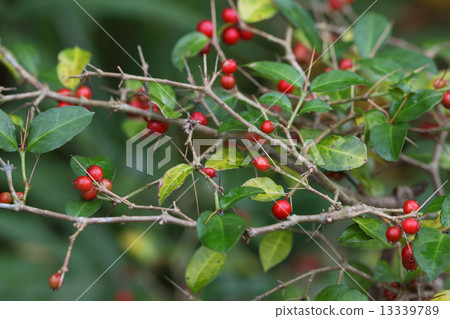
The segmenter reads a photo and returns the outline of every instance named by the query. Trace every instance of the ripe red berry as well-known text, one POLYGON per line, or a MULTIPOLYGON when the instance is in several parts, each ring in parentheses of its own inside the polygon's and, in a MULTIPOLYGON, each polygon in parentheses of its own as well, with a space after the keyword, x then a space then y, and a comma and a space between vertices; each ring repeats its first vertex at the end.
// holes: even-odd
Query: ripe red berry
POLYGON ((402 235, 402 233, 399 227, 390 227, 386 232, 386 236, 387 240, 393 244, 397 242, 401 239, 402 235))
POLYGON ((438 78, 434 80, 433 85, 436 90, 444 88, 447 84, 447 80, 438 78))
POLYGON ((12 196, 11 193, 7 192, 4 192, 0 194, 0 203, 7 204, 11 204, 12 200, 12 196))
POLYGON ((86 176, 79 176, 74 182, 73 180, 74 188, 82 192, 85 192, 89 190, 93 187, 92 179, 86 176))
POLYGON ((199 55, 208 54, 210 51, 210 47, 211 47, 209 42, 208 42, 199 53, 199 55))
POLYGON ((216 172, 213 168, 209 167, 205 167, 207 168, 202 169, 203 172, 211 178, 217 177, 216 172))
POLYGON ((107 190, 112 191, 113 187, 113 182, 112 184, 111 180, 107 179, 103 178, 105 179, 102 179, 101 183, 107 190))
POLYGON ((54 291, 60 289, 63 283, 63 282, 61 279, 61 275, 60 273, 56 273, 51 276, 50 275, 49 282, 49 287, 54 291))
POLYGON ((244 134, 244 138, 253 142, 259 141, 261 138, 261 136, 255 133, 253 133, 246 131, 244 134))
POLYGON ((237 23, 238 21, 238 16, 235 10, 230 7, 226 7, 222 12, 222 18, 225 23, 237 23))
POLYGON ((71 104, 66 102, 62 102, 60 103, 59 103, 57 107, 59 108, 62 107, 66 106, 70 106, 71 104))
POLYGON ((281 113, 283 111, 281 107, 282 106, 277 105, 273 105, 268 108, 269 109, 274 112, 277 113, 281 113))
POLYGON ((229 90, 235 87, 236 81, 233 75, 229 74, 230 75, 225 75, 221 77, 220 81, 221 85, 224 89, 229 90))
POLYGON ((271 121, 269 120, 267 120, 263 122, 261 126, 261 131, 262 131, 267 134, 268 134, 274 131, 274 127, 271 121))
POLYGON ((329 0, 329 5, 332 10, 336 11, 341 10, 343 6, 343 2, 340 0, 329 0))
POLYGON ((272 212, 274 217, 280 220, 282 219, 286 219, 291 213, 292 212, 292 208, 289 202, 285 200, 279 200, 274 204, 272 208, 272 212))
MULTIPOLYGON (((383 292, 383 295, 387 301, 391 301, 395 299, 396 299, 397 296, 398 295, 393 292, 389 290, 385 289, 383 292)), ((393 282, 389 285, 394 288, 398 288, 400 287, 399 283, 395 282, 393 282)))
MULTIPOLYGON (((307 47, 301 43, 297 43, 294 47, 293 52, 295 57, 297 61, 303 64, 309 64, 311 61, 312 55, 312 51, 307 47)), ((315 51, 314 56, 315 60, 318 56, 318 55, 315 51)))
POLYGON ((341 60, 339 64, 339 69, 343 70, 347 70, 352 68, 353 66, 353 62, 349 59, 345 58, 341 60))
POLYGON ((450 109, 450 91, 448 91, 444 93, 442 98, 441 103, 445 108, 450 109))
POLYGON ((270 166, 268 160, 264 157, 260 156, 253 159, 252 162, 257 169, 261 171, 263 171, 269 168, 270 166))
POLYGON ((295 88, 289 83, 284 80, 280 80, 278 84, 278 90, 283 93, 288 94, 293 92, 295 88))
POLYGON ((416 201, 412 200, 408 200, 404 202, 403 208, 403 212, 406 214, 408 214, 419 209, 419 205, 416 201))
POLYGON ((333 70, 334 69, 330 67, 326 67, 323 71, 323 73, 326 73, 333 70))
POLYGON ((226 59, 222 64, 222 71, 227 74, 231 74, 235 72, 236 72, 237 68, 237 63, 232 59, 226 59))
POLYGON ((225 29, 222 34, 222 39, 224 43, 228 45, 232 45, 238 42, 240 38, 240 34, 239 30, 235 27, 229 27, 225 29))
POLYGON ((85 200, 90 201, 94 199, 95 199, 98 194, 98 190, 94 187, 91 188, 91 189, 85 192, 82 192, 82 196, 85 200))
POLYGON ((96 181, 99 182, 102 180, 103 176, 103 171, 101 167, 97 165, 91 165, 87 170, 88 174, 96 181))
POLYGON ((253 38, 254 34, 252 31, 244 30, 240 29, 239 31, 240 35, 240 38, 244 40, 245 41, 251 40, 253 38))
POLYGON ((408 271, 412 271, 416 269, 418 266, 418 265, 415 259, 413 261, 409 261, 404 259, 402 259, 402 264, 404 268, 408 271))
POLYGON ((170 124, 156 120, 149 120, 148 123, 147 128, 153 132, 156 133, 165 133, 168 129, 170 124))
POLYGON ((89 87, 85 86, 83 86, 79 88, 76 93, 76 97, 80 98, 83 97, 87 99, 90 99, 92 96, 92 92, 89 87))
POLYGON ((208 37, 211 38, 213 34, 213 26, 212 21, 208 20, 203 20, 199 22, 197 26, 197 31, 202 33, 208 37))
POLYGON ((402 227, 406 234, 414 234, 418 232, 420 228, 420 226, 417 220, 410 218, 408 218, 402 223, 402 227))
POLYGON ((414 257, 413 251, 412 248, 412 244, 408 244, 404 246, 401 253, 402 259, 406 260, 410 262, 413 262, 415 258, 414 257))
POLYGON ((191 114, 191 118, 196 121, 199 122, 200 125, 202 125, 206 126, 208 122, 207 118, 206 117, 203 113, 199 112, 195 112, 191 114))
MULTIPOLYGON (((65 96, 70 97, 72 96, 72 91, 66 88, 62 88, 57 91, 57 93, 65 96)), ((58 103, 63 103, 62 101, 58 101, 58 103)))
MULTIPOLYGON (((156 104, 152 102, 151 101, 152 108, 155 113, 159 113, 161 112, 160 109, 157 104, 156 104)), ((149 109, 148 107, 147 109, 149 109)))
POLYGON ((19 191, 19 192, 16 193, 17 196, 19 200, 22 200, 24 196, 24 193, 19 191))

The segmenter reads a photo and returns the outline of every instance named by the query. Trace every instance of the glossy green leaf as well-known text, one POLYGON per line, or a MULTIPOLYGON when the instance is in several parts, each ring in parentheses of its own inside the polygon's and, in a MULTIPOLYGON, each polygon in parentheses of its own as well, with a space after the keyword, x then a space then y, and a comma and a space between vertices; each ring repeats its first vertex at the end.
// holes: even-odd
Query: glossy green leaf
POLYGON ((285 80, 293 86, 299 88, 301 88, 303 84, 303 77, 301 73, 295 68, 288 64, 278 62, 268 61, 261 61, 247 64, 246 66, 257 72, 261 76, 268 79, 277 81, 281 80, 285 80))
POLYGON ((430 203, 426 206, 426 208, 421 211, 424 213, 438 212, 442 210, 442 205, 444 201, 448 196, 444 195, 435 199, 430 203))
POLYGON ((368 235, 360 228, 358 224, 355 223, 346 228, 338 239, 338 240, 342 246, 357 248, 365 250, 378 250, 386 248, 386 247, 383 243, 379 241, 374 239, 368 235))
POLYGON ((158 106, 162 107, 165 106, 173 110, 177 105, 177 99, 176 94, 172 86, 157 83, 149 82, 148 84, 149 88, 149 92, 152 99, 153 100, 154 99, 158 102, 158 106))
POLYGON ((22 118, 23 117, 21 117, 17 115, 8 114, 8 115, 15 126, 19 127, 22 132, 25 132, 25 124, 22 118))
MULTIPOLYGON (((218 133, 220 133, 230 131, 247 131, 248 129, 246 126, 236 119, 231 117, 230 117, 222 123, 219 127, 218 129, 218 133)), ((264 120, 265 120, 263 116, 261 116, 261 112, 255 111, 244 111, 239 115, 247 121, 251 123, 254 123, 255 126, 260 126, 264 120)))
POLYGON ((445 199, 442 204, 440 216, 440 221, 443 227, 446 228, 450 226, 450 195, 447 195, 445 199))
POLYGON ((263 105, 267 105, 265 106, 270 107, 274 105, 279 105, 284 111, 289 113, 290 115, 292 112, 292 106, 291 102, 288 97, 284 94, 276 92, 271 92, 269 93, 264 94, 259 98, 259 102, 263 105))
POLYGON ((205 247, 201 246, 196 251, 189 261, 185 274, 185 279, 188 286, 193 293, 197 293, 218 276, 222 270, 225 264, 226 256, 221 253, 213 251, 205 247))
POLYGON ((221 198, 220 199, 220 206, 222 210, 227 210, 232 207, 235 203, 243 199, 253 196, 264 193, 264 192, 265 191, 260 188, 250 187, 242 187, 242 186, 233 189, 227 193, 221 198))
POLYGON ((52 108, 36 116, 30 127, 29 134, 27 141, 27 151, 35 153, 45 153, 51 151, 60 147, 69 141, 87 127, 90 123, 94 114, 83 107, 79 106, 66 106, 62 108, 52 108))
POLYGON ((313 99, 313 100, 306 102, 301 109, 299 113, 300 115, 303 114, 312 112, 321 113, 327 112, 333 109, 329 106, 329 104, 322 100, 318 99, 313 99))
MULTIPOLYGON (((433 90, 420 90, 416 93, 412 93, 408 98, 398 113, 397 117, 395 118, 395 122, 405 122, 413 120, 419 117, 423 114, 428 111, 440 102, 442 98, 442 93, 437 92, 433 90)), ((396 101, 392 106, 391 114, 395 114, 403 102, 404 101, 396 101)))
POLYGON ((375 239, 384 244, 386 248, 390 246, 386 238, 387 225, 381 221, 375 218, 369 217, 357 217, 352 220, 358 224, 363 231, 369 236, 375 239))
POLYGON ((98 211, 102 205, 103 201, 97 199, 90 201, 84 200, 81 196, 78 198, 72 198, 67 201, 65 205, 65 211, 67 215, 78 217, 88 217, 98 211))
POLYGON ((372 129, 374 126, 386 123, 386 117, 381 111, 377 110, 371 110, 371 111, 363 113, 364 118, 365 122, 365 139, 366 143, 370 141, 370 133, 372 129))
MULTIPOLYGON (((230 118, 230 116, 228 112, 209 97, 207 96, 206 95, 205 100, 207 104, 211 110, 216 116, 218 120, 222 122, 230 118)), ((225 103, 230 107, 233 108, 236 106, 238 100, 234 94, 230 94, 230 92, 226 90, 220 89, 221 90, 217 89, 213 91, 216 95, 218 97, 225 103)))
POLYGON ((437 73, 437 68, 435 63, 432 59, 421 53, 412 50, 400 48, 394 48, 392 49, 385 50, 378 54, 378 58, 379 57, 390 59, 398 63, 405 68, 411 70, 415 70, 420 68, 426 66, 425 70, 432 73, 437 73))
POLYGON ((359 60, 357 61, 361 68, 361 72, 366 75, 369 80, 374 83, 381 79, 381 78, 385 77, 383 81, 391 83, 397 83, 401 81, 404 77, 404 71, 402 66, 398 63, 392 60, 384 58, 380 58, 370 58, 359 60), (393 73, 386 77, 385 76, 393 71, 393 73))
POLYGON ((172 58, 171 56, 172 63, 177 69, 181 71, 184 67, 184 60, 188 58, 192 57, 198 54, 202 50, 209 40, 209 38, 202 33, 194 31, 189 33, 185 35, 176 43, 174 48, 172 52, 172 58))
POLYGON ((237 243, 247 227, 247 222, 240 216, 234 213, 226 213, 219 215, 210 211, 206 211, 199 215, 197 222, 197 235, 202 245, 212 250, 219 252, 227 252, 237 243))
POLYGON ((363 57, 369 57, 370 54, 375 55, 371 52, 374 50, 378 51, 385 44, 391 33, 389 22, 385 17, 375 13, 369 12, 361 17, 356 23, 353 31, 354 41, 358 49, 359 54, 363 57))
POLYGON ((384 260, 380 260, 377 264, 374 271, 373 280, 375 282, 399 282, 401 281, 399 277, 392 271, 392 267, 384 260))
POLYGON ((18 150, 18 145, 16 139, 15 131, 15 127, 11 119, 4 111, 0 109, 0 149, 7 152, 12 152, 18 150))
POLYGON ((263 237, 259 246, 259 255, 264 271, 266 272, 273 267, 280 263, 287 258, 292 249, 293 241, 293 236, 291 232, 287 230, 280 230, 273 232, 269 233, 263 237))
POLYGON ((238 10, 239 16, 244 22, 249 23, 253 23, 268 19, 278 12, 270 0, 238 0, 238 10))
POLYGON ((333 285, 325 288, 316 296, 315 301, 368 301, 366 295, 362 293, 358 290, 342 285, 333 285))
POLYGON ((103 171, 103 177, 112 181, 114 179, 116 170, 114 165, 107 157, 99 156, 88 158, 79 155, 75 155, 70 161, 70 166, 72 170, 76 176, 83 176, 87 175, 86 171, 89 167, 93 165, 97 165, 101 167, 103 171), (78 165, 81 164, 82 166, 78 165))
POLYGON ((340 70, 333 70, 328 72, 320 74, 312 81, 311 86, 311 92, 322 92, 337 91, 342 90, 348 88, 353 85, 368 85, 369 83, 365 78, 353 72, 340 70))
POLYGON ((246 161, 246 155, 238 150, 230 152, 229 148, 219 148, 207 161, 205 164, 205 167, 210 167, 218 171, 222 170, 235 169, 241 167, 250 165, 250 161, 246 161), (244 161, 248 163, 244 164, 244 161))
POLYGON ((388 161, 396 161, 399 157, 402 150, 403 146, 409 126, 405 123, 401 123, 394 125, 388 123, 384 123, 373 127, 370 133, 370 140, 374 148, 380 157, 388 161))
POLYGON ((433 228, 422 227, 416 235, 412 245, 414 256, 420 268, 428 274, 430 281, 432 281, 446 269, 450 264, 449 251, 450 253, 450 235, 442 233, 441 231, 433 228))
POLYGON ((159 193, 158 191, 159 204, 162 204, 165 199, 175 190, 179 188, 184 182, 187 176, 193 171, 193 167, 187 164, 180 164, 173 167, 166 172, 162 178, 159 185, 159 193))
POLYGON ((170 119, 175 119, 180 117, 184 114, 182 113, 171 109, 165 105, 161 103, 157 100, 156 99, 152 102, 158 105, 160 110, 163 115, 164 116, 170 119))
POLYGON ((62 85, 67 88, 73 90, 78 86, 79 82, 79 78, 69 78, 76 75, 80 75, 89 62, 91 58, 91 53, 82 49, 75 47, 71 49, 65 49, 61 51, 58 55, 58 60, 57 71, 58 77, 62 85))
POLYGON ((282 186, 277 184, 271 179, 267 177, 257 177, 246 181, 242 186, 245 187, 253 187, 262 189, 265 192, 251 197, 252 201, 253 200, 264 202, 272 202, 276 200, 285 194, 282 186))

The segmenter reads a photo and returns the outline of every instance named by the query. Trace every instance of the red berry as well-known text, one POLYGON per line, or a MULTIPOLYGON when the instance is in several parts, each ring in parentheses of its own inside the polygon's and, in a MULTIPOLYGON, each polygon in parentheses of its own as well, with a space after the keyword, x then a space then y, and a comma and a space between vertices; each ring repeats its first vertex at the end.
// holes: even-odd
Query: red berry
POLYGON ((271 121, 269 120, 267 120, 263 122, 261 126, 261 131, 262 131, 267 134, 268 134, 274 131, 274 127, 271 121))
POLYGON ((85 200, 90 201, 95 199, 98 193, 98 190, 94 187, 91 188, 91 189, 85 192, 82 192, 82 196, 85 200))
POLYGON ((408 200, 404 202, 403 208, 403 212, 406 214, 408 214, 419 209, 419 205, 416 201, 412 200, 408 200))
POLYGON ((278 90, 283 93, 288 94, 293 92, 295 88, 289 83, 284 80, 280 80, 278 84, 278 90))
POLYGON ((402 259, 411 262, 413 262, 415 258, 414 257, 414 256, 412 248, 412 244, 408 244, 404 246, 401 253, 402 259))
POLYGON ((448 91, 444 93, 442 98, 441 103, 445 108, 450 109, 450 91, 448 91))
POLYGON ((79 176, 74 182, 73 180, 74 188, 82 192, 85 192, 89 190, 93 187, 92 179, 86 176, 79 176))
POLYGON ((4 192, 0 194, 0 203, 7 204, 11 204, 12 200, 12 196, 11 193, 7 192, 4 192))
MULTIPOLYGON (((385 289, 383 292, 383 296, 384 296, 386 300, 391 301, 395 299, 396 299, 397 295, 393 292, 389 290, 385 289)), ((399 283, 393 282, 389 285, 394 288, 398 288, 400 287, 399 283)))
POLYGON ((415 259, 413 261, 409 261, 404 259, 402 259, 402 264, 404 268, 408 271, 412 271, 416 269, 418 266, 418 265, 415 259))
POLYGON ((270 166, 268 160, 264 157, 260 156, 262 157, 257 157, 252 160, 252 162, 257 169, 261 171, 263 171, 269 168, 270 166))
POLYGON ((89 87, 85 86, 83 86, 79 88, 76 93, 76 97, 80 98, 83 97, 87 99, 90 99, 92 96, 92 92, 89 87))
POLYGON ((71 104, 66 102, 62 102, 60 103, 59 103, 57 107, 59 108, 62 107, 66 106, 70 106, 71 104))
POLYGON ((103 178, 105 179, 102 179, 101 183, 107 190, 112 191, 113 187, 113 182, 112 184, 111 180, 107 179, 103 178))
MULTIPOLYGON (((312 51, 304 45, 301 43, 296 43, 294 47, 293 52, 295 57, 297 61, 303 64, 309 64, 311 61, 312 55, 312 51)), ((315 58, 319 57, 315 51, 314 58, 315 58)))
POLYGON ((329 5, 331 9, 336 11, 340 10, 343 6, 343 2, 340 0, 329 0, 329 5))
POLYGON ((324 69, 323 72, 324 73, 326 73, 333 70, 333 68, 329 67, 328 67, 324 69))
POLYGON ((277 113, 281 113, 283 111, 281 107, 278 105, 273 105, 268 108, 269 109, 274 112, 277 113))
POLYGON ((160 109, 157 104, 156 104, 152 102, 151 101, 152 108, 155 113, 160 113, 160 109))
POLYGON ((274 204, 272 208, 272 212, 274 217, 280 220, 283 219, 285 219, 291 214, 292 210, 291 206, 289 202, 285 200, 279 200, 274 204))
POLYGON ((436 90, 444 88, 447 84, 447 81, 444 79, 442 79, 438 78, 440 79, 435 79, 433 83, 433 85, 436 90))
POLYGON ((50 288, 54 291, 60 289, 63 283, 63 282, 61 279, 61 275, 60 273, 56 273, 51 276, 50 276, 49 280, 49 284, 50 288))
POLYGON ((339 64, 339 69, 343 70, 347 70, 352 68, 353 67, 353 63, 350 59, 344 58, 346 59, 342 59, 339 64))
POLYGON ((148 123, 147 128, 153 132, 156 133, 165 133, 168 129, 170 124, 156 120, 149 120, 148 123))
POLYGON ((222 64, 222 71, 227 74, 231 74, 235 72, 236 72, 237 68, 237 63, 232 59, 226 59, 222 64))
MULTIPOLYGON (((72 96, 72 91, 66 88, 62 88, 57 91, 57 93, 65 96, 70 97, 72 96)), ((58 101, 58 103, 63 103, 62 101, 58 101)))
POLYGON ((103 171, 101 167, 97 165, 91 165, 87 170, 88 174, 96 181, 99 182, 102 180, 103 176, 103 171))
POLYGON ((244 40, 245 41, 251 40, 253 38, 254 34, 252 31, 244 30, 240 29, 239 31, 240 35, 240 38, 244 40))
POLYGON ((208 54, 210 51, 210 43, 208 42, 199 53, 199 55, 208 54))
POLYGON ((402 227, 406 234, 414 234, 418 232, 420 228, 420 226, 417 220, 410 218, 408 218, 402 223, 402 227))
POLYGON ((197 31, 202 33, 208 37, 211 38, 213 34, 213 26, 212 21, 208 20, 203 20, 199 22, 197 26, 197 31))
POLYGON ((237 23, 238 21, 238 16, 235 10, 230 7, 226 7, 222 12, 222 18, 225 23, 237 23))
POLYGON ((225 75, 221 77, 220 81, 221 85, 224 89, 229 90, 235 87, 236 82, 234 76, 230 74, 229 75, 225 75))
POLYGON ((19 192, 16 193, 17 196, 19 200, 22 200, 24 196, 24 193, 19 191, 19 192))
POLYGON ((211 178, 217 177, 216 172, 213 168, 209 167, 205 167, 207 168, 202 169, 203 172, 211 178))
POLYGON ((246 131, 244 134, 244 138, 254 142, 259 141, 261 138, 261 136, 255 133, 253 133, 246 131))
POLYGON ((203 113, 199 112, 195 112, 191 114, 191 118, 196 121, 199 122, 200 125, 202 125, 206 126, 208 122, 207 118, 206 117, 203 113))
MULTIPOLYGON (((338 171, 331 171, 326 173, 326 176, 331 178, 332 179, 339 181, 340 180, 344 177, 344 174, 338 171)), ((299 142, 298 135, 296 135, 297 141, 298 142, 299 142)))
POLYGON ((228 45, 232 45, 238 42, 240 38, 240 34, 238 29, 234 27, 229 27, 225 29, 222 34, 222 39, 224 43, 228 45))
POLYGON ((402 235, 402 233, 399 227, 390 227, 386 232, 386 236, 387 240, 393 244, 397 242, 401 239, 402 235))
POLYGON ((131 292, 127 290, 120 290, 116 292, 114 299, 116 301, 135 301, 135 299, 132 293, 133 292, 131 292))

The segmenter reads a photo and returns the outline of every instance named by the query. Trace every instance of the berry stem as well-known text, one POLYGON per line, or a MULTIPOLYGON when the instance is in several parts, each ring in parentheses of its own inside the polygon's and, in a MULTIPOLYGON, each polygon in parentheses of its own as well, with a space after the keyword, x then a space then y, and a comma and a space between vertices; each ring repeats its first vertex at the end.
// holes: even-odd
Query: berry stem
POLYGON ((76 224, 77 230, 74 234, 69 237, 70 240, 67 252, 65 257, 64 262, 60 270, 61 271, 62 281, 65 273, 68 272, 68 266, 72 250, 74 244, 76 239, 82 231, 83 231, 87 224, 86 223, 82 223, 77 225, 76 224))

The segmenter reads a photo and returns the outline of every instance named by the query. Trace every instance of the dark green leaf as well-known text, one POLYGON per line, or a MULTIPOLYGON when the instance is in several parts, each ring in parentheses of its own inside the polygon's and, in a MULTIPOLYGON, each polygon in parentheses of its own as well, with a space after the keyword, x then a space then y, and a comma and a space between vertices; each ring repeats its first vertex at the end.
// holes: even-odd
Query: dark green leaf
POLYGON ((254 187, 262 189, 264 192, 263 194, 259 194, 250 198, 257 201, 266 202, 272 202, 276 200, 285 194, 282 186, 277 184, 271 179, 267 177, 256 177, 258 178, 253 178, 245 182, 242 186, 247 187, 254 187))
POLYGON ((103 201, 96 199, 91 201, 87 201, 81 198, 72 198, 67 201, 65 205, 65 211, 67 215, 78 217, 88 217, 95 213, 95 212, 99 210, 102 205, 103 201))
POLYGON ((108 179, 112 181, 114 178, 116 169, 114 165, 108 158, 100 156, 89 158, 84 157, 79 155, 75 155, 70 161, 70 165, 72 170, 76 176, 86 176, 86 171, 89 167, 93 165, 99 165, 102 169, 104 174, 104 178, 108 179), (78 161, 82 166, 81 168, 77 161, 78 161))
POLYGON ((268 19, 278 12, 277 11, 272 4, 271 0, 239 0, 238 3, 238 10, 239 16, 244 22, 249 23, 253 23, 268 19))
POLYGON ((187 164, 179 164, 167 171, 163 176, 160 182, 158 196, 159 200, 159 204, 162 204, 165 199, 175 190, 179 188, 184 182, 187 176, 192 172, 194 168, 187 164))
POLYGON ((149 88, 149 92, 153 101, 154 98, 155 100, 160 103, 156 103, 160 106, 165 106, 173 110, 176 107, 177 103, 177 99, 176 94, 172 86, 156 83, 154 83, 150 82, 149 84, 148 82, 149 88))
POLYGON ((362 249, 367 250, 378 250, 386 248, 384 244, 377 240, 373 239, 369 236, 360 228, 358 224, 355 223, 346 228, 338 239, 341 245, 343 246, 362 249))
POLYGON ((279 81, 280 80, 284 80, 286 81, 295 87, 301 88, 303 84, 303 77, 301 73, 296 69, 290 65, 283 63, 268 61, 262 61, 258 62, 254 62, 246 65, 248 67, 259 73, 263 77, 273 80, 279 81))
MULTIPOLYGON (((413 120, 419 117, 423 114, 428 111, 440 102, 442 98, 442 93, 437 92, 433 90, 420 90, 416 93, 412 93, 408 98, 404 104, 402 108, 398 113, 397 117, 395 118, 395 122, 405 122, 413 120)), ((391 113, 395 113, 401 105, 403 101, 396 101, 392 106, 391 113)))
POLYGON ((73 76, 81 74, 86 66, 89 62, 91 57, 91 53, 87 51, 83 50, 78 47, 74 47, 73 49, 65 49, 61 51, 58 55, 58 62, 57 69, 58 77, 61 83, 67 88, 72 90, 76 88, 80 81, 80 78, 70 78, 73 76))
POLYGON ((292 249, 293 241, 293 236, 291 232, 287 230, 279 230, 265 235, 260 244, 259 249, 259 254, 262 265, 265 272, 281 262, 287 257, 292 249))
POLYGON ((369 58, 357 61, 361 66, 361 71, 367 76, 370 81, 375 83, 383 77, 392 72, 395 72, 390 75, 383 80, 390 83, 397 83, 401 81, 404 77, 404 71, 402 66, 396 62, 392 60, 383 58, 369 58))
POLYGON ((90 124, 94 113, 89 111, 83 107, 79 106, 67 106, 60 108, 52 108, 36 116, 30 127, 29 135, 27 141, 27 150, 34 153, 45 153, 58 148, 68 142, 90 124))
POLYGON ((392 268, 385 260, 380 260, 377 265, 374 271, 373 280, 375 282, 398 282, 402 281, 400 279, 397 275, 393 273, 392 268))
POLYGON ((228 148, 219 148, 207 161, 205 164, 205 167, 211 167, 217 171, 222 170, 234 169, 250 165, 250 161, 246 161, 246 155, 239 151, 234 152, 230 153, 228 148))
POLYGON ((290 115, 292 112, 292 106, 291 102, 287 96, 281 93, 273 92, 269 93, 267 93, 263 95, 259 98, 259 102, 263 105, 270 107, 274 105, 279 105, 284 111, 289 113, 290 115))
POLYGON ((4 111, 0 109, 0 149, 1 149, 7 152, 12 152, 18 149, 15 132, 15 127, 11 119, 4 111))
POLYGON ((450 195, 447 195, 447 196, 442 204, 442 206, 440 216, 440 221, 443 227, 446 228, 450 226, 450 195))
POLYGON ((386 123, 386 117, 381 111, 377 110, 371 110, 371 111, 364 113, 363 114, 365 121, 365 139, 366 143, 370 141, 370 133, 372 129, 374 126, 386 123))
POLYGON ((329 106, 329 104, 322 100, 318 99, 313 99, 313 100, 306 102, 301 109, 299 113, 300 115, 303 114, 312 112, 321 113, 327 112, 333 109, 329 106))
POLYGON ((371 52, 376 48, 377 51, 384 45, 389 37, 391 32, 389 22, 385 17, 378 14, 369 12, 363 16, 357 22, 354 27, 353 33, 354 35, 354 41, 358 49, 359 54, 363 57, 369 57, 370 53, 374 56, 376 52, 371 52))
POLYGON ((422 212, 425 213, 437 212, 441 211, 443 202, 447 198, 446 194, 435 199, 429 204, 427 206, 422 212))
POLYGON ((386 224, 379 220, 374 218, 368 217, 364 218, 360 217, 357 217, 352 220, 357 223, 364 232, 369 236, 375 239, 384 244, 385 248, 390 247, 389 243, 387 242, 386 235, 387 228, 386 224))
POLYGON ((374 148, 381 158, 390 161, 397 161, 398 157, 400 156, 409 126, 405 123, 401 123, 394 125, 388 123, 384 123, 373 127, 370 133, 370 140, 374 148))
POLYGON ((184 36, 180 39, 179 39, 174 48, 172 52, 172 63, 177 69, 181 71, 184 67, 184 60, 188 58, 192 57, 198 54, 205 46, 209 40, 203 33, 197 32, 193 32, 189 33, 184 36))
POLYGON ((312 81, 311 86, 311 92, 322 92, 337 91, 345 89, 353 85, 368 85, 369 83, 366 79, 359 75, 353 72, 347 71, 337 70, 333 70, 328 72, 320 74, 312 81))
POLYGON ((368 301, 366 295, 362 293, 358 290, 342 285, 333 285, 325 288, 316 296, 315 301, 368 301))
POLYGON ((428 65, 425 70, 432 73, 437 73, 437 68, 435 62, 430 58, 421 53, 407 49, 399 48, 392 48, 394 49, 389 49, 382 52, 377 56, 379 57, 388 58, 398 63, 407 69, 411 70, 415 70, 422 67, 428 65))
POLYGON ((243 199, 260 194, 264 193, 264 190, 260 189, 261 188, 249 187, 242 187, 242 186, 233 189, 227 193, 221 198, 220 199, 220 203, 221 209, 226 210, 227 210, 232 207, 235 203, 243 199))

